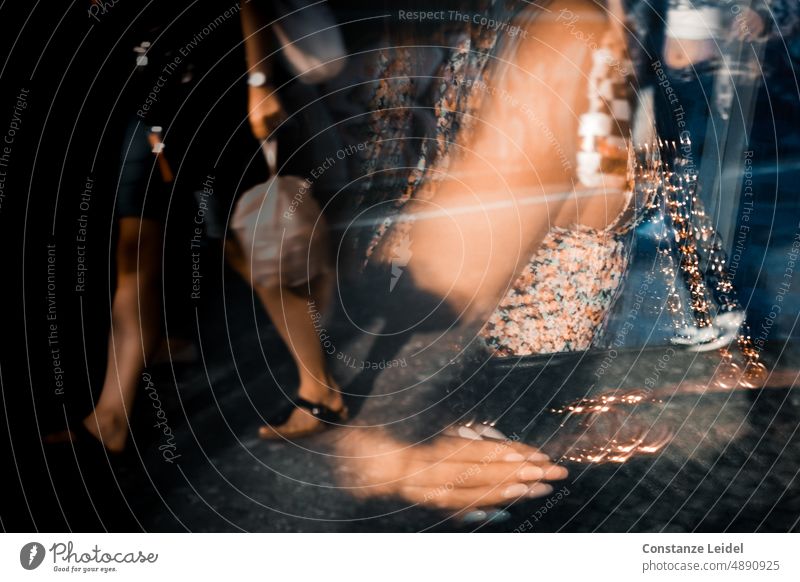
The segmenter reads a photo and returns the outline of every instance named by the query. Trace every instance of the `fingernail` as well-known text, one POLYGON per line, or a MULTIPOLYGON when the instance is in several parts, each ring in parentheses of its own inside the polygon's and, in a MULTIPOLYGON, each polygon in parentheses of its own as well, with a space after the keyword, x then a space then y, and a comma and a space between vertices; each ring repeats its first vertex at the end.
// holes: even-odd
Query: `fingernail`
POLYGON ((529 488, 526 496, 532 498, 536 498, 548 495, 553 492, 553 488, 551 485, 543 483, 538 483, 529 488))
POLYGON ((504 490, 503 495, 506 498, 516 498, 526 494, 529 489, 527 485, 521 483, 517 483, 509 486, 504 490))
POLYGON ((536 452, 537 453, 532 453, 527 456, 528 460, 536 462, 543 462, 550 461, 550 457, 544 453, 536 452))
POLYGON ((465 426, 458 427, 458 434, 460 437, 472 440, 482 440, 480 435, 470 428, 465 426))
POLYGON ((462 521, 465 523, 475 523, 485 521, 487 518, 487 513, 482 510, 476 510, 469 512, 463 516, 462 521))
POLYGON ((522 454, 516 453, 509 453, 503 457, 503 461, 508 462, 521 462, 527 460, 522 454))
POLYGON ((544 476, 545 472, 541 468, 534 466, 524 466, 518 473, 518 475, 521 480, 528 481, 541 480, 544 476))
POLYGON ((508 440, 506 436, 500 431, 493 427, 486 425, 480 425, 476 427, 476 430, 482 437, 497 440, 504 441, 508 440))
POLYGON ((488 510, 486 520, 488 522, 495 523, 502 522, 508 520, 511 516, 510 512, 500 509, 488 510))
POLYGON ((557 480, 566 478, 568 475, 568 470, 561 466, 556 466, 551 467, 547 469, 547 478, 550 479, 557 480))

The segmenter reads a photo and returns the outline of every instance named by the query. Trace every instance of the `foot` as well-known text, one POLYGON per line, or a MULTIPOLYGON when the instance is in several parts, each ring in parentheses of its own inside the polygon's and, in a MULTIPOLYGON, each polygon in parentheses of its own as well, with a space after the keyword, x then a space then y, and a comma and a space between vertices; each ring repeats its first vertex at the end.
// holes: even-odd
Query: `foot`
POLYGON ((128 427, 125 417, 115 414, 111 414, 96 410, 82 420, 83 425, 89 433, 100 441, 109 452, 117 454, 122 452, 125 447, 128 435, 128 427))
POLYGON ((689 346, 689 350, 701 352, 716 350, 727 346, 736 339, 746 318, 745 311, 732 311, 719 314, 713 320, 711 326, 702 328, 689 326, 682 328, 676 336, 671 340, 673 344, 689 346))
MULTIPOLYGON (((124 450, 127 439, 128 431, 124 416, 120 418, 115 415, 94 411, 81 421, 86 432, 96 439, 104 446, 109 453, 118 454, 124 450)), ((48 445, 57 445, 77 442, 80 435, 73 429, 65 429, 43 436, 43 442, 48 445)))
MULTIPOLYGON (((262 426, 259 430, 260 438, 272 440, 297 438, 320 431, 329 426, 313 415, 304 407, 296 406, 288 418, 283 424, 275 426, 271 425, 262 426)), ((306 400, 315 404, 319 404, 339 414, 344 421, 347 417, 347 411, 337 385, 333 379, 329 377, 327 384, 316 382, 302 383, 299 390, 299 396, 306 400)))

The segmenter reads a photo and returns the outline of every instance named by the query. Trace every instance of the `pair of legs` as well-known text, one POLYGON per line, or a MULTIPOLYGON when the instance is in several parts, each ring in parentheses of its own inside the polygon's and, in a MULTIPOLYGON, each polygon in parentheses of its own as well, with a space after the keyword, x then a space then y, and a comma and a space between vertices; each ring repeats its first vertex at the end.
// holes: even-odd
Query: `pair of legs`
MULTIPOLYGON (((226 242, 226 256, 231 266, 250 283, 286 345, 298 369, 299 381, 298 396, 310 402, 322 405, 335 412, 345 414, 345 406, 337 385, 327 369, 326 358, 314 321, 327 307, 330 301, 331 289, 330 278, 327 274, 319 275, 308 283, 298 287, 262 286, 255 283, 251 274, 248 261, 245 257, 239 243, 229 238, 226 242)), ((263 426, 259 434, 264 438, 289 438, 309 433, 322 428, 322 422, 303 407, 295 407, 286 421, 279 426, 263 426)))
POLYGON ((142 370, 158 344, 160 338, 159 307, 160 246, 162 227, 157 220, 122 217, 119 222, 119 238, 116 251, 117 269, 117 286, 112 305, 111 327, 108 343, 108 361, 102 391, 93 411, 83 419, 83 426, 111 452, 121 452, 126 444, 129 426, 128 417, 133 405, 142 370))

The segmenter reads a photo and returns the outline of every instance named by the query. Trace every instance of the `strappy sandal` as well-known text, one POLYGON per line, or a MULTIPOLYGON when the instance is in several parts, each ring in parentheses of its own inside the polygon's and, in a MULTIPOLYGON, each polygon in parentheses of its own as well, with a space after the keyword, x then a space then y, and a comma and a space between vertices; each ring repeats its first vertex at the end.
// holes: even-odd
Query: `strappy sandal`
POLYGON ((348 410, 345 405, 340 410, 336 411, 322 404, 311 402, 301 397, 297 397, 292 402, 292 406, 277 418, 273 417, 272 421, 260 428, 259 435, 263 440, 281 440, 298 438, 315 434, 333 426, 343 423, 348 420, 348 410), (281 429, 281 425, 285 424, 289 419, 292 413, 298 408, 302 408, 318 421, 313 427, 304 429, 290 430, 281 429))

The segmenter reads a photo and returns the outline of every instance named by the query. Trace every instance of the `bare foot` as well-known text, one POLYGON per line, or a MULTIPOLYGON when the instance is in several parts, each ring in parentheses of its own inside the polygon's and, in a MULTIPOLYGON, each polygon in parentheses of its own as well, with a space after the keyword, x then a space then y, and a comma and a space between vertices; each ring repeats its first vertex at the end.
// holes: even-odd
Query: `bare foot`
POLYGON ((96 409, 91 413, 82 421, 84 426, 89 433, 100 441, 107 450, 112 453, 121 453, 125 447, 128 435, 128 427, 125 417, 114 414, 110 414, 96 409))
POLYGON ((308 388, 302 383, 298 391, 300 396, 308 401, 321 404, 335 412, 341 412, 344 408, 344 402, 341 395, 339 386, 332 376, 327 375, 325 383, 312 382, 308 388))
MULTIPOLYGON (((81 421, 86 431, 106 448, 111 453, 118 454, 124 450, 128 434, 128 428, 124 417, 118 417, 113 414, 103 413, 95 410, 81 421)), ((65 429, 43 436, 43 443, 50 445, 63 444, 77 441, 80 437, 73 429, 65 429)))
MULTIPOLYGON (((304 407, 296 406, 285 423, 278 426, 265 425, 258 430, 261 438, 269 440, 298 438, 324 429, 327 425, 316 417, 304 407)), ((299 391, 299 396, 309 402, 323 406, 338 414, 344 421, 347 417, 347 412, 337 384, 329 375, 327 384, 318 382, 310 382, 301 384, 299 391)))

